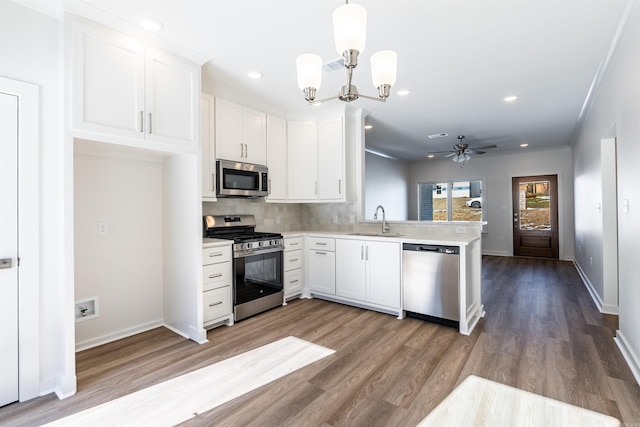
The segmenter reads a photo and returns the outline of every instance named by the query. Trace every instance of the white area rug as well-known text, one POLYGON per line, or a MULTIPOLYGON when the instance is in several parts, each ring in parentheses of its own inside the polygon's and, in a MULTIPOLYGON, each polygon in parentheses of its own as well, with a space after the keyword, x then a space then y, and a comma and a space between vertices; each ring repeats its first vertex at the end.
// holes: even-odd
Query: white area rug
POLYGON ((173 426, 269 383, 331 354, 336 351, 293 337, 288 337, 280 340, 153 386, 47 424, 45 426, 173 426))

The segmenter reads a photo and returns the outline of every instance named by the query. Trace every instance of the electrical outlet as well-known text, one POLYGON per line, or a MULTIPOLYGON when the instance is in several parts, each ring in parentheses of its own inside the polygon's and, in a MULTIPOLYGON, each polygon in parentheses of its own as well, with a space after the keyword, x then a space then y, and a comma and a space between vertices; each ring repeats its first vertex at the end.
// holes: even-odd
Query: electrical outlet
POLYGON ((108 223, 104 222, 99 222, 98 225, 98 234, 108 234, 108 223))
POLYGON ((338 224, 338 217, 339 216, 335 215, 333 217, 333 222, 334 224, 338 224))
POLYGON ((278 215, 275 220, 276 224, 281 224, 281 217, 278 215))
POLYGON ((463 234, 466 233, 466 227, 459 226, 455 228, 455 232, 459 234, 463 234))

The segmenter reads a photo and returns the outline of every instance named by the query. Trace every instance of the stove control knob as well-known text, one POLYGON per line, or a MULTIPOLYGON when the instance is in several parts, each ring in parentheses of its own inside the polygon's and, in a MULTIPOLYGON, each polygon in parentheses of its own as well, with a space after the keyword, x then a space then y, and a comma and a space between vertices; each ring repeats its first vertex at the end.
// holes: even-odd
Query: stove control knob
POLYGON ((264 246, 264 242, 262 241, 261 240, 258 244, 260 248, 261 247, 264 246))
POLYGON ((251 249, 251 243, 246 243, 244 244, 243 245, 243 249, 251 249))
POLYGON ((269 242, 269 246, 274 246, 275 242, 276 241, 270 240, 269 242))

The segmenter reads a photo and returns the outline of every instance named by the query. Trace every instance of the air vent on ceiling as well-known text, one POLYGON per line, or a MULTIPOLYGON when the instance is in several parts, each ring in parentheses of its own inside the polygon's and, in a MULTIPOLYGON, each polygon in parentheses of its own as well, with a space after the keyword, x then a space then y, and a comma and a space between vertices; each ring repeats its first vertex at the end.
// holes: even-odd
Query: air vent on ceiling
POLYGON ((330 62, 326 63, 323 65, 323 69, 325 72, 329 72, 337 70, 344 68, 344 59, 341 57, 330 62))
POLYGON ((448 135, 448 134, 444 132, 440 132, 442 133, 438 133, 429 135, 428 136, 429 139, 433 139, 447 137, 448 135))

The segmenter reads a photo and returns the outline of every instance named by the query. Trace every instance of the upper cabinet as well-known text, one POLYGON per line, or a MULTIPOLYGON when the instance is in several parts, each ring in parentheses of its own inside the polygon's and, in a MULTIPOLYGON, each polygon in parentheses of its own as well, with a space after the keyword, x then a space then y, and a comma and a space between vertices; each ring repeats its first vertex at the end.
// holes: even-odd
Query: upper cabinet
POLYGON ((266 115, 262 112, 219 98, 215 98, 215 137, 216 155, 218 159, 231 160, 241 162, 265 165, 267 161, 266 136, 266 115))
POLYGON ((283 201, 287 199, 287 126, 285 120, 275 116, 267 115, 267 162, 269 177, 269 192, 268 201, 283 201))
POLYGON ((73 21, 72 28, 72 79, 73 129, 193 149, 198 149, 198 124, 200 71, 197 65, 150 46, 117 32, 101 27, 73 21))
POLYGON ((202 197, 203 201, 216 201, 215 184, 216 175, 215 160, 214 129, 214 97, 202 93, 200 103, 200 115, 201 113, 200 126, 201 154, 202 168, 202 197))
POLYGON ((344 121, 342 116, 327 120, 313 121, 289 121, 287 138, 288 184, 288 196, 289 200, 312 201, 345 201, 344 178, 345 172, 344 121))

